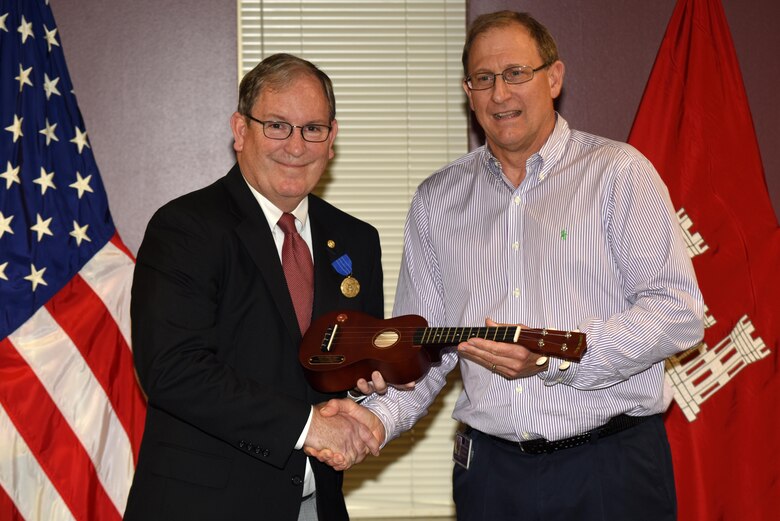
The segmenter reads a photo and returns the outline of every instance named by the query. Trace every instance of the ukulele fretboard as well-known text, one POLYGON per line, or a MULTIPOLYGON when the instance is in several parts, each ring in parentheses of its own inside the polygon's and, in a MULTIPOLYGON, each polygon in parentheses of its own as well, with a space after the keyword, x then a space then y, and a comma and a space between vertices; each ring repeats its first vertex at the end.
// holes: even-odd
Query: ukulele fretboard
POLYGON ((443 345, 456 344, 472 338, 481 338, 501 342, 516 343, 520 334, 522 328, 515 326, 500 326, 498 327, 452 327, 430 328, 423 328, 416 330, 413 339, 414 344, 419 345, 443 345))

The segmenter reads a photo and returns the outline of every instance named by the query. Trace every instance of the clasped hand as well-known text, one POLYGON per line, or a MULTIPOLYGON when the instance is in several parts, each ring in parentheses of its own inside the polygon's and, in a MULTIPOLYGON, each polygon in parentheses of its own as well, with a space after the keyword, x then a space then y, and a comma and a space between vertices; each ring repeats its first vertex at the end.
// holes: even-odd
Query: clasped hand
MULTIPOLYGON (((362 461, 369 453, 378 457, 380 447, 385 438, 385 428, 377 416, 368 409, 349 399, 334 399, 315 406, 311 426, 304 445, 304 451, 310 456, 314 457, 339 471, 347 469, 353 465, 362 461)), ((387 391, 388 386, 379 372, 373 372, 371 382, 360 378, 355 387, 364 394, 376 393, 383 394, 387 391)), ((414 388, 414 382, 394 387, 402 390, 414 388)))
POLYGON ((315 406, 310 430, 304 445, 304 451, 310 456, 314 457, 339 471, 347 469, 353 465, 362 461, 369 453, 377 457, 385 435, 384 427, 378 417, 369 410, 350 399, 333 399, 325 403, 315 406))
POLYGON ((384 438, 384 429, 376 416, 367 409, 348 399, 334 399, 314 407, 312 422, 304 444, 304 451, 308 454, 338 470, 345 470, 354 464, 361 462, 369 453, 375 456, 379 455, 380 445, 384 438), (379 430, 371 417, 379 424, 379 430))

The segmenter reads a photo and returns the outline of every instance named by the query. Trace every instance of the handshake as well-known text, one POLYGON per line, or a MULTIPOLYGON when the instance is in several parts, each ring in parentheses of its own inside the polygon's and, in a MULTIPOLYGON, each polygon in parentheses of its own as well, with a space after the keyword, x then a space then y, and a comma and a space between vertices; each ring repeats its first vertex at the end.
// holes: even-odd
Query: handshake
MULTIPOLYGON (((378 416, 366 408, 348 398, 334 399, 315 406, 310 427, 303 446, 305 453, 332 467, 338 471, 343 471, 360 462, 370 453, 375 456, 379 455, 380 448, 385 439, 385 428, 378 416)), ((379 372, 374 371, 371 383, 361 378, 357 383, 357 388, 365 394, 377 393, 384 394, 388 386, 379 372)), ((414 388, 414 382, 394 387, 405 390, 414 388)))

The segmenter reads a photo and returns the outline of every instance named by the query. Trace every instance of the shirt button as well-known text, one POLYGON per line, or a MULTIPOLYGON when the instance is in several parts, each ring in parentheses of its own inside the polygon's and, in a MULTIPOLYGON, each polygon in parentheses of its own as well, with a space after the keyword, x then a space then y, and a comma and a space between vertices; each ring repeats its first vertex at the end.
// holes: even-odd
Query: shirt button
POLYGON ((522 393, 523 389, 521 385, 518 385, 515 390, 516 390, 516 393, 522 393))
POLYGON ((521 197, 519 196, 515 196, 514 199, 514 204, 516 205, 520 205, 521 201, 521 197))
POLYGON ((515 288, 512 293, 512 295, 516 298, 518 298, 520 296, 520 292, 519 288, 515 288))
POLYGON ((520 242, 516 241, 512 243, 512 249, 516 251, 519 249, 519 243, 520 242))
POLYGON ((522 432, 521 435, 523 438, 524 439, 526 440, 530 439, 530 436, 528 432, 522 432))

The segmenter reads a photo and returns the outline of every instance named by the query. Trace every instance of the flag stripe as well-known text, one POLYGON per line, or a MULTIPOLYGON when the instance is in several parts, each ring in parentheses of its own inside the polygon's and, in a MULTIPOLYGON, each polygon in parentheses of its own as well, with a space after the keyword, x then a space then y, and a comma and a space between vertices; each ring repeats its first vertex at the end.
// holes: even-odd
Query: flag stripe
MULTIPOLYGON (((9 338, 21 357, 25 360, 56 404, 60 413, 74 431, 95 467, 100 480, 119 511, 123 512, 134 469, 134 460, 129 438, 111 405, 106 394, 77 348, 55 321, 46 308, 42 308, 9 338)), ((42 431, 48 427, 44 422, 38 426, 42 431)), ((99 328, 93 332, 98 335, 99 328)))
POLYGON ((110 238, 110 243, 114 245, 118 249, 122 252, 131 260, 134 265, 135 261, 135 257, 131 251, 123 242, 117 231, 115 232, 111 239, 110 238))
MULTIPOLYGON (((36 375, 8 338, 0 342, 0 402, 17 434, 24 442, 59 495, 61 499, 76 519, 98 519, 103 520, 120 519, 119 513, 99 482, 95 469, 79 440, 36 375)), ((30 514, 29 519, 47 519, 57 506, 52 494, 47 494, 47 498, 37 496, 35 500, 53 498, 46 504, 35 505, 36 501, 32 501, 32 507, 39 510, 30 514)), ((24 472, 15 472, 10 478, 10 488, 21 497, 37 490, 28 488, 28 483, 19 483, 20 476, 36 471, 29 464, 24 472)), ((60 362, 55 357, 54 366, 60 362)))
POLYGON ((107 243, 82 269, 79 274, 89 285, 104 303, 107 310, 112 314, 114 321, 118 325, 123 336, 126 346, 131 346, 130 311, 129 307, 134 261, 124 245, 115 241, 119 235, 115 235, 111 242, 107 243))
POLYGON ((144 399, 136 383, 131 351, 110 310, 118 308, 126 289, 129 302, 130 277, 132 272, 132 264, 123 252, 108 244, 81 271, 90 277, 90 283, 80 276, 76 276, 57 294, 45 306, 54 319, 74 343, 109 399, 116 414, 131 442, 135 462, 136 461, 143 431, 145 412, 144 399), (94 292, 95 287, 104 294, 99 295, 94 292), (111 300, 107 307, 102 299, 111 300))
POLYGON ((73 519, 69 511, 50 484, 26 445, 18 434, 2 406, 0 404, 0 438, 6 441, 0 445, 0 459, 3 463, 0 467, 0 521, 22 521, 26 518, 45 519, 53 521, 64 521, 73 519), (18 481, 25 480, 20 486, 14 488, 13 474, 15 470, 18 481), (46 516, 36 509, 43 505, 49 506, 46 516), (20 506, 16 505, 6 490, 11 490, 20 506), (27 515, 23 516, 20 507, 27 515))
MULTIPOLYGON (((23 520, 15 505, 7 494, 2 485, 2 478, 0 475, 0 519, 11 521, 19 521, 23 520)), ((0 423, 0 429, 2 429, 2 423, 0 423)))
MULTIPOLYGON (((95 467, 100 481, 119 512, 123 512, 134 469, 134 458, 129 438, 110 403, 108 397, 75 344, 59 326, 46 307, 39 310, 9 338, 19 354, 27 363, 56 404, 60 413, 74 431, 95 467)), ((100 324, 92 332, 92 337, 86 334, 86 341, 99 345, 106 324, 100 324)), ((91 318, 98 316, 97 310, 81 310, 91 318)), ((42 431, 48 427, 44 422, 37 426, 42 431)), ((69 291, 70 283, 60 293, 69 291)), ((112 346, 111 351, 117 351, 112 344, 104 344, 112 346)), ((72 302, 79 309, 80 303, 72 302)), ((131 380, 130 384, 135 386, 135 382, 131 380)))
POLYGON ((74 519, 68 508, 53 486, 11 421, 4 408, 0 404, 0 439, 4 440, 0 445, 0 459, 3 463, 0 467, 0 518, 4 521, 15 521, 25 519, 44 519, 52 521, 66 521, 74 519), (12 499, 5 490, 11 490, 12 499))

